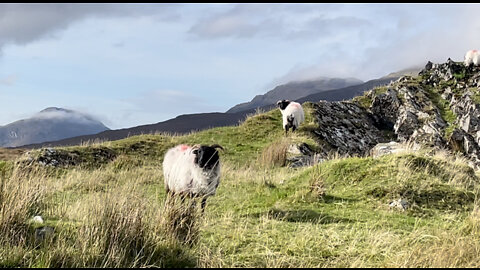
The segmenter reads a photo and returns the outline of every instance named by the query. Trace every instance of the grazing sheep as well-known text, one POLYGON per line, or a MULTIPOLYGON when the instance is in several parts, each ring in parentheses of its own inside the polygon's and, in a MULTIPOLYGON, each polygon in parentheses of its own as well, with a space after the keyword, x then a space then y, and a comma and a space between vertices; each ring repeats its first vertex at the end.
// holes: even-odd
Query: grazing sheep
POLYGON ((473 59, 472 61, 475 66, 480 66, 480 52, 476 51, 475 56, 474 54, 473 59))
POLYGON ((219 184, 220 176, 220 162, 217 148, 223 149, 220 145, 216 144, 211 146, 199 145, 190 146, 182 144, 170 149, 166 152, 163 164, 164 181, 167 194, 175 195, 179 194, 184 200, 185 196, 196 197, 202 197, 202 211, 203 213, 207 197, 214 195, 219 184))
POLYGON ((469 50, 465 55, 464 59, 464 63, 467 67, 471 65, 472 64, 475 66, 480 66, 480 52, 476 50, 469 50))
POLYGON ((303 108, 299 103, 287 100, 282 100, 277 102, 277 106, 278 106, 282 114, 283 123, 283 127, 285 130, 285 135, 287 135, 289 128, 292 128, 292 132, 296 130, 303 121, 305 120, 303 108))

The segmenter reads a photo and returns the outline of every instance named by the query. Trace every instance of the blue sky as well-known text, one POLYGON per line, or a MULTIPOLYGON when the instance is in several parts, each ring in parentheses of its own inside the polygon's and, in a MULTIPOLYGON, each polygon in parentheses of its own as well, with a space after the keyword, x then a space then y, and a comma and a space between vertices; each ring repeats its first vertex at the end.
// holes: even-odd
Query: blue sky
POLYGON ((239 103, 249 101, 256 95, 265 93, 277 85, 294 80, 306 80, 321 77, 354 77, 366 81, 406 68, 425 65, 427 61, 444 62, 449 57, 460 62, 467 50, 480 47, 480 4, 0 4, 0 125, 26 118, 47 107, 56 106, 91 114, 113 129, 160 122, 185 113, 224 111, 239 103))

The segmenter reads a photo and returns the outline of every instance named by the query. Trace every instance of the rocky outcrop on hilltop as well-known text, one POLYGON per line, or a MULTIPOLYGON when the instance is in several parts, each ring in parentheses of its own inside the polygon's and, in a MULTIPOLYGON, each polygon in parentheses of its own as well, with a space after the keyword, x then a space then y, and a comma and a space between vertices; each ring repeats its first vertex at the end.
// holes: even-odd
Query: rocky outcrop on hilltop
POLYGON ((37 164, 50 167, 65 167, 82 165, 88 167, 95 167, 113 161, 118 156, 115 151, 106 147, 90 147, 92 148, 87 148, 83 151, 72 149, 69 150, 53 148, 44 148, 38 151, 27 152, 24 159, 20 161, 25 164, 37 164))
POLYGON ((332 151, 350 155, 365 155, 377 144, 392 141, 421 145, 463 153, 475 166, 480 166, 480 67, 466 67, 460 62, 455 62, 448 58, 447 63, 437 64, 429 62, 418 76, 404 76, 384 87, 377 87, 364 93, 364 95, 349 101, 335 102, 318 102, 313 105, 315 119, 318 127, 312 131, 320 145, 325 149, 323 154, 332 151))
POLYGON ((318 128, 311 131, 319 141, 322 146, 322 154, 326 156, 329 152, 334 151, 342 155, 349 154, 356 154, 363 155, 378 143, 386 140, 383 132, 377 125, 374 118, 368 111, 354 103, 348 102, 333 102, 321 101, 318 103, 313 104, 316 120, 318 124, 318 128))

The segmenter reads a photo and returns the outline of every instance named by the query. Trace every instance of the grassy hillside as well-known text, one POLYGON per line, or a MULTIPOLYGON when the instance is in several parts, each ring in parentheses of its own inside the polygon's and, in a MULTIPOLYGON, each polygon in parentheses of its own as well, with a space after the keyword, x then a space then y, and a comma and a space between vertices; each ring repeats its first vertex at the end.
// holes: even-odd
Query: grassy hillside
POLYGON ((291 169, 277 164, 284 164, 286 146, 294 142, 305 142, 315 148, 315 142, 308 132, 315 125, 311 112, 311 106, 306 104, 306 122, 297 133, 284 138, 279 110, 275 110, 250 117, 240 126, 217 128, 182 136, 150 135, 135 136, 124 140, 56 149, 74 154, 80 161, 74 166, 55 168, 20 164, 17 160, 0 161, 0 267, 120 267, 359 267, 480 267, 480 216, 477 205, 478 179, 474 170, 467 166, 464 160, 439 153, 431 157, 429 150, 379 157, 334 157, 313 167, 291 169), (165 150, 180 143, 221 144, 226 150, 221 152, 222 176, 217 195, 208 199, 204 216, 187 207, 179 208, 180 202, 166 203, 161 164, 165 150), (35 229, 40 227, 29 220, 36 215, 42 215, 47 226, 54 228, 53 237, 35 237, 35 229), (406 211, 391 209, 388 204, 401 197, 407 199, 411 205, 406 211), (99 158, 100 149, 113 153, 113 161, 99 158), (175 224, 180 216, 182 223, 175 224))

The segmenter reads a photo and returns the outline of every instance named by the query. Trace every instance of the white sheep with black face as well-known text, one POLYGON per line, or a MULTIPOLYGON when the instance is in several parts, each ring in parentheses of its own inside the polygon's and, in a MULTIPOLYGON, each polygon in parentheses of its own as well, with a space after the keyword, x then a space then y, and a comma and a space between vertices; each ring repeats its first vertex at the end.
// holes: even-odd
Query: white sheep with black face
POLYGON ((210 196, 215 195, 220 179, 220 161, 217 148, 223 149, 219 144, 209 146, 205 145, 197 145, 191 146, 182 144, 168 150, 165 155, 163 163, 164 182, 167 193, 173 195, 177 194, 183 197, 187 196, 194 197, 202 197, 202 212, 206 203, 206 199, 210 196))
POLYGON ((475 66, 480 66, 480 52, 477 50, 469 50, 465 55, 464 59, 464 63, 467 67, 471 65, 472 64, 475 66))
POLYGON ((285 100, 281 100, 276 103, 282 113, 283 127, 285 130, 285 135, 287 136, 288 131, 291 127, 293 133, 305 119, 304 112, 302 106, 298 103, 293 101, 285 100))

